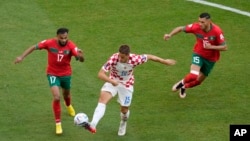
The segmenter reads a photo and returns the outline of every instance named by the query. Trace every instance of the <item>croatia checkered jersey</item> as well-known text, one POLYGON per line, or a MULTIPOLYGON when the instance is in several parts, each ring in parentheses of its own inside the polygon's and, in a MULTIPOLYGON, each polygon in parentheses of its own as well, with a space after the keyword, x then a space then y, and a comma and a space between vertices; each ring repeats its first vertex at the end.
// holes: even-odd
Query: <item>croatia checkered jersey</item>
POLYGON ((56 39, 48 39, 40 42, 36 45, 36 49, 46 49, 48 53, 48 59, 47 70, 47 74, 53 75, 56 76, 68 76, 72 74, 71 66, 70 64, 71 58, 72 56, 76 56, 78 55, 77 51, 78 49, 74 43, 72 41, 68 40, 67 44, 64 46, 63 47, 59 45, 58 44, 56 39))
POLYGON ((220 59, 220 51, 217 50, 205 49, 204 46, 206 43, 210 43, 212 45, 217 45, 215 46, 222 45, 226 45, 223 33, 224 32, 220 29, 221 28, 213 23, 211 28, 210 31, 206 32, 203 31, 200 27, 199 23, 194 23, 186 26, 185 27, 183 30, 187 33, 193 33, 196 37, 196 43, 193 49, 193 51, 197 54, 210 61, 215 62, 220 59))
POLYGON ((110 72, 109 76, 110 78, 118 81, 127 87, 132 86, 134 83, 134 79, 133 70, 135 67, 144 63, 147 62, 147 55, 143 54, 144 55, 131 54, 129 55, 129 59, 127 63, 123 63, 119 62, 118 54, 120 53, 116 53, 112 55, 107 62, 103 65, 102 69, 106 72, 110 72))

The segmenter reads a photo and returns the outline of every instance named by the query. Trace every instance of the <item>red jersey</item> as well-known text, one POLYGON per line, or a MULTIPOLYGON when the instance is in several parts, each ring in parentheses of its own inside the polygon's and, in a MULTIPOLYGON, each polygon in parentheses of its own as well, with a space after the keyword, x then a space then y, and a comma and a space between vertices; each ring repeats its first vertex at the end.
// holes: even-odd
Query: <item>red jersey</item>
POLYGON ((225 42, 222 30, 216 25, 212 23, 212 25, 210 31, 206 32, 201 29, 199 23, 194 23, 186 26, 185 25, 184 32, 189 33, 193 33, 196 37, 196 42, 193 49, 194 53, 195 53, 208 60, 214 62, 218 61, 220 57, 220 51, 218 50, 205 49, 204 47, 205 43, 209 43, 212 45, 221 45, 225 44, 225 42))
POLYGON ((56 76, 67 76, 71 75, 72 72, 70 63, 72 55, 73 56, 77 56, 77 48, 75 44, 72 41, 68 40, 67 44, 64 46, 60 46, 57 41, 56 39, 50 39, 42 41, 36 45, 36 49, 46 49, 48 53, 48 57, 47 74, 48 74, 56 76))

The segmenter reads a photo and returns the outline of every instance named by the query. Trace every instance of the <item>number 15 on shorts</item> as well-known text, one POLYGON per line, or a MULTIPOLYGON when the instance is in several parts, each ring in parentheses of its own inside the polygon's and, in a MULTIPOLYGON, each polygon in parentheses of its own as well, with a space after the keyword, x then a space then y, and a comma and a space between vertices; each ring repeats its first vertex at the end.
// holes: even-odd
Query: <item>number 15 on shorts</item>
POLYGON ((126 96, 125 99, 124 103, 126 106, 126 104, 130 103, 131 98, 128 96, 126 96))

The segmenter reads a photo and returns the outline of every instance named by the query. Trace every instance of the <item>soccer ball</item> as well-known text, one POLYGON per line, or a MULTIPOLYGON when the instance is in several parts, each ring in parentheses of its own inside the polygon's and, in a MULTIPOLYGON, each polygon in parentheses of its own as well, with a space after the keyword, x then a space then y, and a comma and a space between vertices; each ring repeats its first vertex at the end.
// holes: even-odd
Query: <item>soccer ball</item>
POLYGON ((87 115, 84 113, 79 113, 75 115, 74 120, 74 124, 80 126, 84 125, 87 121, 88 123, 88 119, 89 120, 87 115))

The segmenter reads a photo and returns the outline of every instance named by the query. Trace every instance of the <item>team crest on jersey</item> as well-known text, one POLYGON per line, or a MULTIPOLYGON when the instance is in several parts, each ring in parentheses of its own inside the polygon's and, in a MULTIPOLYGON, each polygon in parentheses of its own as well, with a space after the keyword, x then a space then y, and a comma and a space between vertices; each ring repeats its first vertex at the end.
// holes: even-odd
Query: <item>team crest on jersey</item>
POLYGON ((215 40, 215 36, 211 36, 210 35, 209 40, 215 40))
POLYGON ((69 54, 71 52, 68 50, 64 50, 64 54, 69 54))

